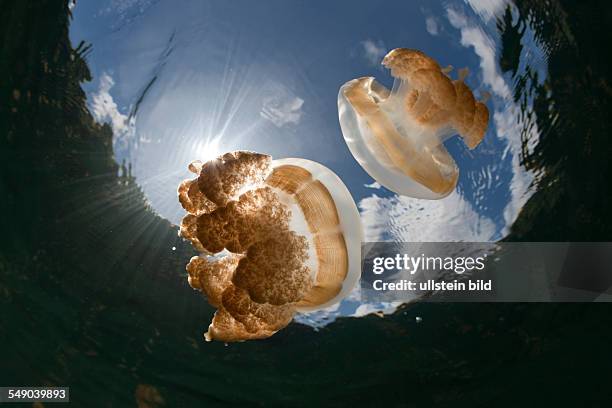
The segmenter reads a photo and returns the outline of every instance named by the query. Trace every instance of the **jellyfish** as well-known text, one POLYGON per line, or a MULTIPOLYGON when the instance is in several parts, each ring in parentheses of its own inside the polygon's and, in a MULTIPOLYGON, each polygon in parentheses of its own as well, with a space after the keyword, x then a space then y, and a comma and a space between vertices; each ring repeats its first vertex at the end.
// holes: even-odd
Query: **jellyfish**
POLYGON ((340 88, 338 99, 339 120, 344 138, 352 154, 358 162, 378 183, 399 194, 424 199, 441 199, 455 189, 459 173, 457 165, 444 146, 444 141, 458 133, 469 149, 474 149, 483 139, 488 125, 489 113, 485 103, 475 100, 473 93, 463 80, 468 74, 467 68, 459 71, 457 80, 453 80, 448 76, 453 67, 443 68, 434 60, 418 50, 399 48, 391 51, 384 57, 382 64, 389 69, 394 79, 393 89, 389 90, 371 77, 363 77, 349 81, 340 88))
POLYGON ((268 155, 245 151, 233 151, 205 163, 195 161, 188 168, 198 177, 181 182, 177 196, 187 214, 182 221, 179 234, 190 241, 200 254, 192 258, 186 267, 189 285, 204 294, 210 304, 217 309, 205 335, 205 340, 236 341, 267 338, 288 325, 296 313, 318 310, 335 304, 348 295, 361 275, 360 249, 362 234, 359 213, 350 193, 339 177, 326 167, 313 161, 295 158, 274 160, 268 155))

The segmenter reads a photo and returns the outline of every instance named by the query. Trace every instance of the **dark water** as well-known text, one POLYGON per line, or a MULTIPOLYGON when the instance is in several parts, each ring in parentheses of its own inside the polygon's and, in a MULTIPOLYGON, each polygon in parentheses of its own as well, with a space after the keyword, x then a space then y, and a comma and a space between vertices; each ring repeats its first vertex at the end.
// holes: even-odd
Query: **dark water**
MULTIPOLYGON (((238 344, 204 343, 201 335, 213 310, 186 284, 184 264, 194 251, 176 236, 176 227, 153 213, 128 166, 119 166, 113 158, 111 126, 97 124, 88 112, 81 83, 90 79, 87 43, 74 48, 67 37, 71 19, 68 6, 58 1, 2 1, 0 9, 2 56, 0 60, 0 353, 0 385, 44 385, 71 386, 72 405, 88 407, 127 406, 395 406, 609 406, 611 400, 612 316, 608 304, 415 304, 386 317, 341 318, 318 331, 295 323, 268 340, 238 344), (166 256, 173 245, 177 256, 166 256), (425 317, 417 327, 415 316, 425 317)), ((610 44, 611 9, 604 2, 518 1, 519 21, 503 15, 497 23, 503 43, 498 62, 504 71, 515 73, 514 99, 523 106, 532 101, 540 136, 537 146, 522 156, 523 165, 539 174, 535 190, 505 240, 544 241, 610 241, 612 237, 612 152, 610 106, 612 94, 610 44), (541 85, 534 69, 518 74, 523 26, 529 25, 548 53, 548 76, 541 85)), ((519 115, 531 115, 526 108, 519 115)))

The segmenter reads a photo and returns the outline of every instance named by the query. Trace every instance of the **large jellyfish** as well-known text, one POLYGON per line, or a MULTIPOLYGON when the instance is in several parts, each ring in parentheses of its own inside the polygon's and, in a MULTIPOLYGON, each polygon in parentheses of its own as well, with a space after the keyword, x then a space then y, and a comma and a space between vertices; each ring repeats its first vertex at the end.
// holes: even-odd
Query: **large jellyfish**
POLYGON ((321 164, 303 159, 272 160, 269 155, 235 150, 205 163, 193 162, 188 168, 199 177, 181 183, 178 189, 179 201, 188 213, 182 221, 180 235, 189 240, 202 255, 192 258, 187 266, 189 284, 205 294, 209 303, 218 308, 205 335, 206 340, 236 341, 267 338, 290 323, 295 313, 316 310, 330 306, 347 296, 361 276, 360 249, 362 234, 358 210, 347 188, 333 172, 321 164))
POLYGON ((420 51, 402 48, 391 50, 384 58, 381 64, 390 69, 395 80, 391 92, 372 77, 364 77, 349 81, 341 87, 338 98, 339 118, 343 135, 352 154, 359 163, 378 183, 399 194, 424 199, 440 199, 449 194, 456 186, 459 170, 443 143, 451 135, 460 134, 469 149, 474 149, 484 137, 489 119, 488 109, 484 103, 475 100, 471 90, 464 82, 468 69, 460 70, 457 80, 451 80, 448 75, 450 68, 442 69, 437 62, 420 51))

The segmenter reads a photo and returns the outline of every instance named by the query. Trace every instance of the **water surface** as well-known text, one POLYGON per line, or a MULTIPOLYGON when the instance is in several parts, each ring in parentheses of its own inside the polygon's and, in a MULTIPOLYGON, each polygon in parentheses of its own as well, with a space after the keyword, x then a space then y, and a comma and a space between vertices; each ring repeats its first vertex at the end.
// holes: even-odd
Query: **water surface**
POLYGON ((184 266, 194 250, 175 235, 180 215, 174 191, 190 160, 237 148, 260 150, 279 158, 297 156, 321 161, 344 179, 360 207, 368 240, 609 240, 612 235, 610 180, 610 60, 608 54, 610 13, 607 7, 566 2, 479 2, 334 4, 271 2, 256 6, 251 2, 78 2, 76 6, 47 1, 35 7, 25 2, 8 2, 0 11, 3 48, 0 69, 2 101, 0 108, 1 229, 0 262, 0 315, 1 385, 70 385, 74 406, 285 406, 289 405, 496 406, 571 404, 602 407, 610 394, 600 381, 608 377, 611 316, 605 304, 419 304, 401 307, 384 317, 363 314, 379 305, 362 306, 355 298, 327 320, 324 316, 293 324, 266 341, 236 344, 204 343, 201 336, 214 310, 186 283, 184 266), (423 49, 442 63, 471 69, 470 87, 491 94, 492 125, 482 146, 470 153, 455 139, 447 142, 462 171, 457 191, 447 199, 433 203, 397 197, 373 184, 346 150, 337 121, 336 94, 341 83, 358 76, 374 75, 389 83, 390 77, 374 63, 376 55, 398 45, 423 49))

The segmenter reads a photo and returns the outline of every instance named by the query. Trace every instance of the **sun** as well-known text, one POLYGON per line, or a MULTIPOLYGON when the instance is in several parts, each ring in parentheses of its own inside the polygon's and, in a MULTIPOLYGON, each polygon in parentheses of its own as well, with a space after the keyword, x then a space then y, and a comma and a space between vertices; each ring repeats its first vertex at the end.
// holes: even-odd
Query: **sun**
POLYGON ((214 159, 220 155, 220 136, 213 138, 209 138, 205 140, 199 140, 195 142, 194 151, 196 156, 194 159, 204 162, 214 159))

